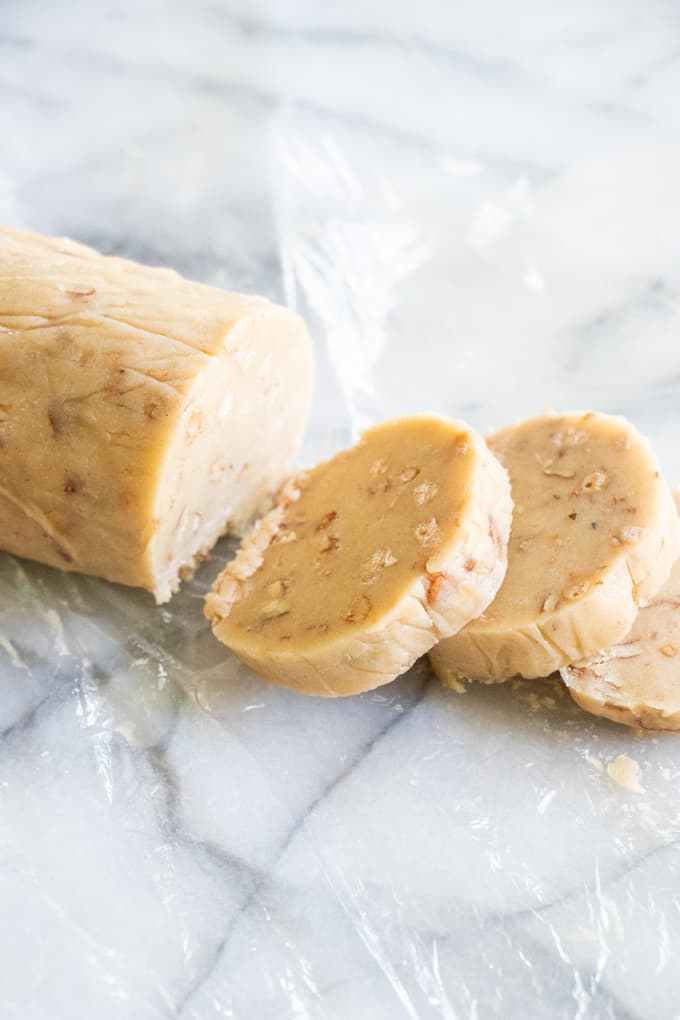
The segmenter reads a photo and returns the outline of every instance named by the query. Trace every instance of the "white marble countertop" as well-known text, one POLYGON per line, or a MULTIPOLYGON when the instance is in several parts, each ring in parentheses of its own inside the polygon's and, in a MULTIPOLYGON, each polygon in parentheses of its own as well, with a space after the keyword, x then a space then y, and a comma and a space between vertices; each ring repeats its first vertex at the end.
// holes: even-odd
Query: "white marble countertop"
MULTIPOLYGON (((489 1020, 677 1020, 680 1010, 680 737, 631 734, 579 712, 553 681, 474 688, 461 697, 439 688, 421 663, 407 677, 372 694, 331 704, 272 689, 224 654, 202 619, 200 597, 229 551, 222 551, 160 612, 145 595, 0 556, 0 1020, 287 1020, 489 1020), (606 764, 622 752, 640 762, 643 793, 628 792, 609 778, 606 764)), ((671 2, 446 3, 435 0, 270 0, 117 0, 111 3, 4 0, 0 29, 0 219, 77 238, 107 251, 171 265, 188 275, 293 302, 308 316, 319 348, 319 390, 305 460, 343 444, 364 421, 411 410, 445 411, 486 429, 543 407, 590 407, 627 414, 654 442, 672 482, 680 481, 680 21, 671 2)))

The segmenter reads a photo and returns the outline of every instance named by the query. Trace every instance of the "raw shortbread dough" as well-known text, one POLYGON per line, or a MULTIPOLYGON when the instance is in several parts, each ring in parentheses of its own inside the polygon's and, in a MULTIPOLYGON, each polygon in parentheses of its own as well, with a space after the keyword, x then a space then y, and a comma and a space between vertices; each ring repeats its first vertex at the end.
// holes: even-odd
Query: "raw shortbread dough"
POLYGON ((477 435, 464 424, 424 417, 393 420, 367 431, 356 446, 332 458, 286 486, 279 504, 252 530, 206 600, 206 613, 218 638, 265 679, 306 693, 326 696, 349 695, 380 686, 404 672, 439 639, 454 633, 489 604, 504 577, 511 512, 509 485, 505 472, 477 435))
POLYGON ((445 683, 457 688, 465 677, 496 683, 517 674, 530 678, 542 677, 561 667, 594 654, 624 638, 630 629, 640 604, 652 597, 665 581, 680 550, 679 527, 673 501, 649 444, 622 418, 590 413, 540 416, 502 430, 489 439, 489 446, 509 472, 515 504, 506 578, 496 598, 487 611, 457 635, 435 647, 430 656, 435 673, 445 683))
MULTIPOLYGON (((651 729, 680 730, 680 561, 677 561, 667 582, 645 607, 641 609, 629 633, 623 641, 598 657, 561 669, 561 675, 573 698, 580 706, 590 712, 624 724, 651 729)), ((676 492, 675 499, 680 511, 680 497, 676 492)))
POLYGON ((638 762, 626 755, 620 755, 607 765, 607 774, 617 783, 625 789, 631 792, 638 793, 645 793, 644 787, 641 785, 640 778, 641 770, 638 762))
POLYGON ((153 590, 158 602, 166 601, 195 561, 226 530, 244 526, 280 486, 307 419, 312 387, 313 355, 301 318, 259 297, 232 294, 184 279, 172 271, 103 256, 71 241, 0 226, 0 548, 65 570, 82 572, 153 590))

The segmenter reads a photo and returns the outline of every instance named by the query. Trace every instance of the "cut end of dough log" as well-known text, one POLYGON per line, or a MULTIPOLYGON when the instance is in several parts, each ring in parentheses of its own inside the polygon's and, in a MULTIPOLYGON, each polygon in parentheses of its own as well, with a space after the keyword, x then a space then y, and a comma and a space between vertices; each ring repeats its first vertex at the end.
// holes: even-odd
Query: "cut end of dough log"
POLYGON ((680 550, 680 531, 671 495, 650 446, 625 419, 594 413, 539 416, 503 430, 489 439, 489 446, 509 472, 515 506, 506 577, 497 597, 485 613, 452 638, 439 644, 429 655, 435 672, 442 682, 460 682, 461 675, 496 683, 517 675, 539 678, 625 638, 642 604, 654 596, 668 576, 680 550))
POLYGON ((206 612, 216 636, 266 680, 307 693, 325 696, 350 695, 385 684, 404 672, 439 639, 454 633, 489 605, 504 576, 512 504, 506 474, 480 438, 464 424, 425 417, 390 421, 366 432, 358 444, 286 485, 275 508, 254 527, 206 600, 206 612))
POLYGON ((241 533, 271 504, 299 444, 309 411, 312 388, 312 348, 302 318, 276 306, 271 305, 244 319, 225 338, 224 347, 197 378, 179 414, 175 433, 164 462, 156 493, 153 517, 161 523, 151 542, 150 557, 153 564, 157 600, 164 601, 224 532, 241 533), (246 378, 233 353, 245 348, 250 356, 246 378))

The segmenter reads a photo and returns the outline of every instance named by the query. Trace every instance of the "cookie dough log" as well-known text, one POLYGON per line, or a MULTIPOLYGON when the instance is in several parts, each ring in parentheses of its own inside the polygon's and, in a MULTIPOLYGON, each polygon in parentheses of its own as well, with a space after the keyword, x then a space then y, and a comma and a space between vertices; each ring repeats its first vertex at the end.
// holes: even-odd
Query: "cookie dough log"
POLYGON ((653 597, 667 578, 680 550, 680 535, 673 500, 649 444, 622 418, 590 413, 539 416, 500 431, 489 439, 489 447, 509 471, 515 505, 507 574, 498 595, 487 611, 454 637, 436 647, 430 657, 435 673, 444 683, 457 688, 468 677, 496 683, 518 674, 527 678, 543 677, 566 665, 596 653, 623 638, 629 632, 641 604, 653 597))
POLYGON ((206 599, 206 614, 217 637, 266 680, 309 694, 333 697, 367 691, 395 679, 442 637, 452 634, 487 607, 504 577, 511 511, 508 477, 480 438, 464 424, 426 417, 392 420, 367 431, 357 444, 285 486, 279 504, 255 526, 206 599))
POLYGON ((259 297, 232 294, 184 279, 172 271, 103 256, 75 242, 4 227, 0 228, 0 548, 69 571, 78 571, 151 590, 159 603, 167 600, 202 552, 209 549, 223 532, 244 526, 280 486, 307 419, 312 387, 313 357, 305 327, 298 316, 259 297))
MULTIPOLYGON (((624 640, 593 659, 562 668, 561 675, 575 702, 589 712, 627 725, 650 729, 680 731, 680 561, 676 561, 668 581, 637 616, 632 628, 624 640)), ((680 494, 675 493, 675 503, 680 512, 680 494)))

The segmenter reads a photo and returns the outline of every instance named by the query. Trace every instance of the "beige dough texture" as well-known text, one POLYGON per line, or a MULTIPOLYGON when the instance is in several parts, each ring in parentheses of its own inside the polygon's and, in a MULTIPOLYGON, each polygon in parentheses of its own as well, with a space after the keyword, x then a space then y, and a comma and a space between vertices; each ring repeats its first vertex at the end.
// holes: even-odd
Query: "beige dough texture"
POLYGON ((649 445, 624 418, 588 413, 584 414, 546 414, 499 431, 488 440, 490 448, 509 472, 515 504, 506 578, 496 598, 485 613, 452 638, 440 643, 429 655, 436 675, 446 684, 458 689, 465 678, 497 683, 517 674, 529 678, 543 677, 568 664, 593 655, 626 637, 642 604, 653 597, 667 578, 680 550, 680 531, 672 497, 649 445))
POLYGON ((619 755, 607 765, 607 775, 622 787, 630 792, 637 793, 644 793, 645 791, 640 781, 641 770, 638 762, 626 755, 619 755))
MULTIPOLYGON (((677 561, 667 582, 645 607, 641 609, 629 633, 622 642, 593 659, 562 668, 561 675, 573 699, 583 708, 592 713, 627 725, 650 729, 680 730, 680 561, 677 561)), ((675 499, 680 510, 680 497, 676 492, 675 499)))
POLYGON ((186 280, 169 269, 151 268, 118 258, 105 257, 79 244, 0 226, 0 548, 69 571, 78 571, 151 590, 159 602, 167 600, 181 579, 226 530, 240 529, 269 504, 285 476, 309 414, 314 354, 300 317, 259 297, 233 294, 186 280))
POLYGON ((253 528, 206 600, 206 613, 218 638, 266 680, 309 694, 325 696, 351 695, 387 683, 405 671, 439 639, 451 635, 486 608, 504 576, 511 512, 508 476, 478 435, 463 424, 424 416, 387 422, 366 432, 356 446, 319 465, 285 487, 278 505, 253 528))

